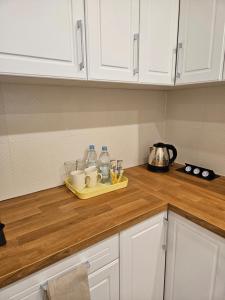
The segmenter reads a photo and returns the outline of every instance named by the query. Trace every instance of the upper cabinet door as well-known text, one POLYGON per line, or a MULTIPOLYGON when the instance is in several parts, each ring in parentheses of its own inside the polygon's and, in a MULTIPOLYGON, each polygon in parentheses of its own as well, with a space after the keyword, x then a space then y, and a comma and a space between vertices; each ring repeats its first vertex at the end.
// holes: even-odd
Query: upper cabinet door
POLYGON ((8 0, 1 0, 0 6, 0 74, 9 74, 41 76, 79 78, 86 78, 85 43, 84 20, 84 6, 82 0, 22 0, 18 1, 8 0))
POLYGON ((178 21, 179 11, 179 0, 141 0, 140 3, 140 71, 139 78, 141 82, 148 83, 173 85, 175 77, 176 52, 177 42, 178 21))
POLYGON ((215 81, 221 79, 223 60, 223 43, 225 19, 225 0, 181 0, 179 29, 178 48, 178 55, 177 62, 178 60, 176 79, 176 83, 187 83, 209 81, 215 81))
POLYGON ((91 79, 125 81, 137 81, 138 79, 139 25, 139 0, 86 0, 86 20, 87 38, 88 60, 88 78, 91 79))

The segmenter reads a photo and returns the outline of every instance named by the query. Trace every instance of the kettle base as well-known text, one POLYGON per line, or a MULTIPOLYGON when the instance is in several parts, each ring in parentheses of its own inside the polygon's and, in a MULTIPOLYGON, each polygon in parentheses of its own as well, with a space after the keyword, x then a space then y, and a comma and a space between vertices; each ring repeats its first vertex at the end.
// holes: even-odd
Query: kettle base
POLYGON ((149 170, 156 173, 161 173, 168 172, 169 170, 169 166, 162 166, 164 167, 155 166, 148 164, 148 170, 149 170))

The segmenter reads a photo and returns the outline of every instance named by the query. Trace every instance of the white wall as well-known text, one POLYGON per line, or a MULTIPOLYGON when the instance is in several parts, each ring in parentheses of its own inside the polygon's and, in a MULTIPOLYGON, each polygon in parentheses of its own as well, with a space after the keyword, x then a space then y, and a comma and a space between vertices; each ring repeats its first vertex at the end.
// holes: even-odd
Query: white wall
POLYGON ((107 89, 71 87, 64 87, 37 85, 7 84, 0 84, 0 200, 56 186, 62 184, 63 174, 63 161, 75 159, 82 156, 86 147, 91 143, 96 144, 98 151, 103 143, 108 145, 113 158, 123 159, 126 167, 137 165, 143 162, 146 158, 149 145, 164 139, 164 129, 166 96, 165 92, 155 91, 107 89))
POLYGON ((210 87, 186 89, 169 91, 167 95, 168 97, 167 111, 166 134, 167 141, 176 145, 178 149, 178 161, 182 163, 187 162, 214 169, 220 174, 225 175, 225 85, 217 87, 210 87))

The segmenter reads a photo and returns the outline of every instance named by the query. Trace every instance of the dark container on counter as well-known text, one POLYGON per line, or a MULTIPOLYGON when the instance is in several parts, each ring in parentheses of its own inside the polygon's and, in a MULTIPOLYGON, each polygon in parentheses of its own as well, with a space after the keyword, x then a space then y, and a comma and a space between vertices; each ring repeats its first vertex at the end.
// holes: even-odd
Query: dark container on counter
POLYGON ((3 229, 4 229, 5 225, 1 223, 0 224, 0 246, 2 246, 6 244, 6 241, 3 229))

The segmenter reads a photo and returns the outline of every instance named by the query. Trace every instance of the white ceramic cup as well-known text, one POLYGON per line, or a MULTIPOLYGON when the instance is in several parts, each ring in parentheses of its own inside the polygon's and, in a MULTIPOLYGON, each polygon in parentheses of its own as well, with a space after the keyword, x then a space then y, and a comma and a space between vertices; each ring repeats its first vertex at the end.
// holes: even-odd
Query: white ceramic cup
POLYGON ((95 187, 97 185, 98 181, 102 179, 102 175, 98 173, 97 168, 94 166, 90 167, 89 167, 84 170, 86 175, 87 181, 86 179, 86 183, 87 187, 95 187))
POLYGON ((71 175, 71 180, 72 184, 76 189, 81 190, 85 188, 87 179, 88 176, 83 172, 85 171, 79 170, 77 171, 72 171, 70 177, 71 175))
POLYGON ((89 175, 89 173, 96 172, 97 172, 97 167, 95 166, 91 166, 89 167, 84 169, 85 174, 89 175))

